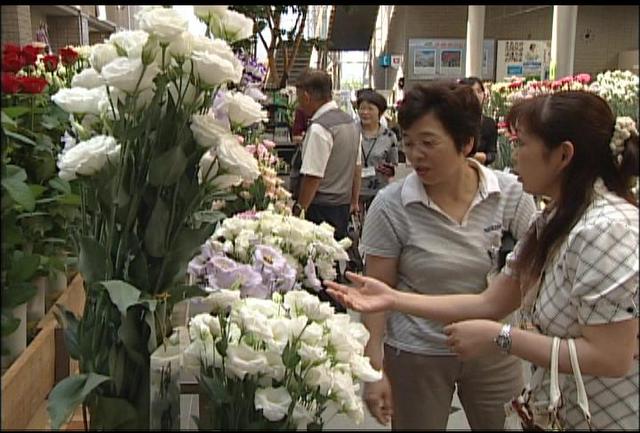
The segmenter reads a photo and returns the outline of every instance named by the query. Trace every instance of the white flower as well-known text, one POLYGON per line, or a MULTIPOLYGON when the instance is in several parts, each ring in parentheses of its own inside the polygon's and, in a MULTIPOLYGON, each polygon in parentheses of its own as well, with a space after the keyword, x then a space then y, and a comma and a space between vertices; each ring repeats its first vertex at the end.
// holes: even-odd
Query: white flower
POLYGON ((167 48, 165 55, 165 65, 167 67, 172 57, 181 62, 190 57, 192 50, 192 35, 189 31, 185 31, 179 35, 171 42, 167 48))
POLYGON ((88 68, 73 76, 71 83, 71 87, 83 87, 87 89, 91 89, 96 87, 103 86, 105 83, 104 79, 101 76, 94 68, 88 68))
POLYGON ((215 177, 211 183, 216 189, 221 190, 226 190, 234 186, 240 185, 243 181, 242 177, 236 175, 230 174, 226 174, 215 177))
POLYGON ((237 124, 241 124, 244 126, 249 126, 257 122, 264 121, 267 119, 267 113, 262 108, 261 104, 257 102, 251 97, 239 92, 228 92, 225 96, 229 113, 229 117, 232 122, 237 124))
POLYGON ((210 304, 213 311, 221 309, 225 309, 231 306, 240 299, 240 292, 235 290, 221 289, 217 291, 212 293, 205 298, 204 301, 210 304))
POLYGON ((217 16, 221 18, 227 13, 228 6, 224 5, 193 5, 195 15, 207 19, 211 15, 217 16))
POLYGON ((249 297, 243 300, 247 307, 255 310, 259 312, 268 318, 271 318, 277 316, 279 307, 270 299, 262 299, 249 297))
POLYGON ((298 401, 295 406, 292 414, 292 418, 295 423, 301 425, 305 426, 314 420, 314 416, 316 408, 315 400, 311 402, 311 406, 309 409, 298 401))
POLYGON ((188 30, 188 22, 186 18, 182 17, 178 11, 168 8, 158 8, 149 10, 140 15, 139 22, 140 28, 145 31, 158 37, 159 42, 169 44, 181 34, 188 30))
POLYGON ((286 368, 282 360, 281 352, 284 347, 276 351, 272 350, 265 351, 265 355, 268 362, 268 367, 266 372, 266 376, 271 379, 274 379, 278 381, 282 381, 286 372, 286 368))
POLYGON ((312 363, 324 360, 327 356, 326 350, 322 347, 318 347, 312 346, 304 342, 301 342, 297 350, 298 356, 299 354, 303 362, 307 362, 312 363))
POLYGON ((82 87, 75 87, 71 88, 62 88, 51 97, 52 101, 62 109, 69 113, 89 113, 99 115, 101 112, 99 103, 106 98, 106 91, 104 87, 98 87, 90 89, 82 87))
POLYGON ((246 95, 258 102, 267 100, 267 96, 258 88, 253 86, 251 86, 244 90, 245 95, 246 95))
POLYGON ((194 114, 191 119, 191 123, 190 128, 192 131, 197 144, 206 148, 217 147, 220 142, 222 136, 228 136, 235 141, 235 139, 224 125, 215 119, 212 115, 208 114, 201 115, 199 114, 194 114))
POLYGON ((59 155, 58 166, 60 170, 59 176, 65 180, 72 180, 76 178, 78 174, 89 176, 93 175, 103 167, 108 160, 115 161, 120 151, 120 146, 116 141, 114 137, 102 135, 94 137, 87 141, 82 141, 67 151, 59 155))
POLYGON ((240 379, 244 379, 245 375, 254 375, 268 370, 269 363, 264 352, 259 352, 243 343, 241 343, 236 346, 229 346, 227 349, 227 372, 232 374, 240 379))
POLYGON ((92 49, 90 57, 90 63, 97 72, 101 72, 102 68, 109 63, 118 57, 117 49, 111 44, 107 43, 100 43, 92 46, 92 49))
POLYGON ((245 304, 239 308, 232 311, 232 320, 240 326, 240 328, 250 333, 264 341, 271 339, 273 339, 273 333, 266 316, 257 310, 245 304))
POLYGON ((145 31, 139 30, 129 31, 131 30, 124 30, 111 35, 108 40, 111 44, 116 45, 121 48, 126 52, 129 59, 141 59, 143 49, 149 38, 149 34, 145 31))
POLYGON ((238 12, 231 10, 227 10, 221 21, 221 26, 222 28, 220 33, 216 32, 215 26, 212 30, 216 36, 225 40, 231 43, 251 37, 253 34, 253 29, 254 25, 253 20, 238 12))
POLYGON ((319 323, 311 322, 305 329, 301 337, 301 341, 305 342, 311 345, 315 345, 320 344, 323 338, 324 332, 324 327, 318 324, 319 323))
POLYGON ((189 76, 183 76, 181 85, 179 77, 174 84, 172 80, 168 86, 169 91, 175 103, 177 103, 180 95, 183 95, 182 104, 189 105, 200 105, 204 100, 204 95, 194 85, 189 82, 189 76))
POLYGON ((216 177, 219 167, 217 160, 216 154, 210 150, 203 154, 199 164, 198 178, 200 184, 211 181, 217 179, 216 177), (202 178, 206 175, 206 179, 202 178))
POLYGON ((203 340, 197 339, 192 341, 183 353, 182 364, 186 369, 196 375, 200 374, 200 368, 201 364, 218 368, 222 367, 222 357, 215 347, 212 340, 203 340))
POLYGON ((292 398, 285 387, 274 388, 270 387, 269 388, 256 390, 254 403, 257 410, 263 409, 264 417, 271 421, 279 421, 287 414, 289 406, 292 402, 292 398))
POLYGON ((247 181, 254 181, 260 174, 257 160, 241 145, 240 145, 235 137, 231 135, 227 135, 221 137, 218 147, 218 156, 221 167, 226 170, 231 174, 235 174, 240 176, 247 181))
POLYGON ((349 362, 351 369, 352 373, 359 379, 365 382, 374 382, 378 381, 382 379, 382 372, 374 369, 371 365, 368 357, 359 356, 354 354, 351 358, 349 362))
POLYGON ((350 322, 348 325, 348 331, 351 336, 363 346, 365 346, 369 340, 370 334, 368 330, 362 323, 358 322, 350 322))
POLYGON ((332 374, 330 365, 327 363, 321 365, 310 368, 304 378, 304 382, 308 385, 315 389, 315 388, 319 387, 320 391, 323 395, 327 395, 332 388, 333 382, 332 374))
POLYGON ((194 71, 199 80, 206 85, 211 86, 217 86, 227 81, 231 81, 238 84, 242 77, 242 70, 234 65, 234 63, 216 54, 208 52, 194 50, 191 56, 194 64, 194 71))
POLYGON ((145 68, 141 60, 119 57, 102 68, 102 76, 108 84, 126 92, 132 93, 138 84, 138 90, 140 91, 153 86, 153 80, 159 72, 158 66, 153 62, 145 68))

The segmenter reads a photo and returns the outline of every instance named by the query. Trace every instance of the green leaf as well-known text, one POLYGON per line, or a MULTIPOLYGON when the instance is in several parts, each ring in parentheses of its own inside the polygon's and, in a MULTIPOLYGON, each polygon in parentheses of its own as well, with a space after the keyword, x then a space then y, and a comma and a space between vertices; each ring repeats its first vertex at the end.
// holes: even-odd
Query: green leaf
POLYGON ((194 218, 198 221, 214 224, 223 219, 227 217, 223 212, 217 211, 199 211, 194 214, 194 218))
POLYGON ((186 168, 188 160, 182 149, 179 145, 174 145, 172 148, 152 159, 150 163, 149 174, 149 181, 152 186, 167 186, 176 183, 186 168))
POLYGON ((31 145, 32 146, 36 146, 36 143, 32 140, 31 139, 20 134, 5 130, 4 132, 7 136, 12 138, 20 142, 31 145))
POLYGON ((132 305, 137 304, 141 293, 140 291, 131 285, 123 281, 117 280, 111 280, 109 281, 104 281, 100 283, 108 291, 111 301, 117 306, 119 311, 124 315, 126 314, 128 308, 132 305))
POLYGON ((4 178, 1 182, 3 187, 6 189, 12 199, 28 211, 32 211, 35 207, 35 197, 27 184, 22 181, 19 181, 14 178, 4 178))
POLYGON ((111 261, 107 262, 107 256, 104 247, 95 240, 88 237, 83 237, 80 241, 80 250, 78 268, 87 284, 91 284, 105 279, 107 272, 107 266, 112 267, 111 261))
MULTIPOLYGON (((150 309, 151 310, 145 311, 145 321, 149 327, 150 331, 151 331, 147 342, 147 348, 150 354, 156 349, 157 343, 156 338, 157 340, 155 320, 155 315, 154 311, 150 309)), ((153 308, 155 309, 155 304, 153 308)))
POLYGON ((183 300, 198 296, 206 296, 207 294, 203 289, 196 285, 177 285, 169 290, 170 298, 174 304, 183 300))
POLYGON ((98 396, 96 408, 94 417, 91 423, 96 429, 105 431, 120 430, 141 430, 141 420, 135 407, 124 398, 118 398, 98 396))
POLYGON ((166 253, 165 241, 167 228, 169 224, 170 215, 170 211, 168 207, 160 197, 156 202, 152 214, 145 231, 144 241, 146 250, 149 255, 153 257, 163 257, 166 253))
POLYGON ((59 203, 64 205, 79 206, 81 205, 81 199, 79 195, 71 193, 72 194, 67 194, 61 195, 57 197, 59 203))
POLYGON ((27 282, 20 282, 22 283, 11 284, 10 286, 3 288, 2 299, 3 308, 13 308, 31 300, 37 292, 37 288, 34 284, 27 282))
POLYGON ((34 197, 34 199, 38 199, 46 190, 46 187, 45 187, 41 185, 33 184, 29 184, 29 187, 34 197))
POLYGON ((48 115, 43 115, 40 122, 41 124, 44 128, 49 130, 54 129, 60 126, 60 122, 56 117, 48 115))
POLYGON ((23 115, 29 112, 30 111, 30 107, 20 106, 16 106, 12 107, 9 107, 3 108, 2 112, 4 113, 11 118, 14 119, 23 115))
POLYGON ((53 313, 59 323, 63 329, 64 338, 66 347, 69 354, 72 359, 79 360, 81 355, 80 342, 79 344, 78 334, 79 320, 72 311, 67 310, 62 304, 55 304, 57 309, 53 309, 53 313))
POLYGON ((25 183, 27 179, 27 175, 25 170, 21 167, 14 165, 7 165, 6 168, 7 178, 13 178, 19 181, 25 181, 25 183))
POLYGON ((51 421, 52 429, 57 430, 66 422, 68 421, 76 407, 83 402, 90 393, 97 387, 110 379, 109 377, 93 373, 70 376, 64 379, 53 388, 49 395, 47 408, 51 421))
POLYGON ((14 317, 9 310, 3 309, 0 318, 1 322, 0 331, 0 336, 5 337, 13 333, 19 327, 20 323, 20 319, 14 317))
POLYGON ((4 110, 2 110, 1 114, 1 118, 2 126, 5 127, 10 127, 14 129, 18 128, 17 127, 17 123, 11 117, 6 114, 4 110))
POLYGON ((131 360, 141 366, 145 366, 145 358, 148 354, 146 345, 147 341, 144 340, 143 335, 145 330, 141 325, 146 322, 140 320, 140 311, 137 309, 130 309, 127 313, 118 330, 118 336, 123 343, 131 360))
POLYGON ((41 262, 40 256, 31 254, 25 254, 19 257, 14 256, 11 267, 7 273, 7 282, 14 283, 25 282, 31 279, 35 274, 41 262))
POLYGON ((71 187, 70 183, 67 181, 59 177, 55 177, 55 178, 50 179, 48 183, 51 187, 58 191, 59 191, 64 194, 72 194, 71 187))

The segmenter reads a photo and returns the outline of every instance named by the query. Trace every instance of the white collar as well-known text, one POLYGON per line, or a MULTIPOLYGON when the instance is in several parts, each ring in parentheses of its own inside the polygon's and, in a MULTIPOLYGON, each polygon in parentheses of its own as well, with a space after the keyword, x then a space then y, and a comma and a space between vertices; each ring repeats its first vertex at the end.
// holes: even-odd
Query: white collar
MULTIPOLYGON (((431 201, 420 179, 414 170, 406 178, 402 187, 401 194, 401 199, 404 207, 413 202, 421 202, 427 206, 431 206, 431 201)), ((498 180, 496 174, 490 169, 481 164, 473 158, 467 158, 468 162, 477 168, 479 176, 479 193, 483 199, 494 193, 499 193, 501 192, 498 180)))

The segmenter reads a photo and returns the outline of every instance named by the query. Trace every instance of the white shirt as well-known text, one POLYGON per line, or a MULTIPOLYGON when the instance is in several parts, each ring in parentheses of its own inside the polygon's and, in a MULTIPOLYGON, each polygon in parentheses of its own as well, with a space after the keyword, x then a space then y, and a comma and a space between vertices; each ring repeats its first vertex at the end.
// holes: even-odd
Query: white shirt
MULTIPOLYGON (((318 124, 311 123, 306 133, 302 146, 302 165, 300 170, 300 174, 323 178, 328 160, 330 156, 333 145, 333 139, 330 131, 318 124)), ((313 121, 328 111, 339 107, 335 101, 329 101, 319 108, 309 120, 313 121)), ((355 165, 361 165, 361 156, 359 151, 355 165)))

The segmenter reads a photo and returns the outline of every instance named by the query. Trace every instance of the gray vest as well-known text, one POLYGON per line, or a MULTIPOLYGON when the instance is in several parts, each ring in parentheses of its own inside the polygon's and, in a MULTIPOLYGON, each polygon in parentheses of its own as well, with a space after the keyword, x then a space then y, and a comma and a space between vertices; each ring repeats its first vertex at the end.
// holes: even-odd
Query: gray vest
POLYGON ((331 134, 333 139, 333 145, 320 186, 312 202, 319 205, 345 205, 351 202, 353 179, 359 146, 359 132, 356 124, 350 116, 340 109, 332 109, 310 122, 316 123, 328 130, 331 134))

